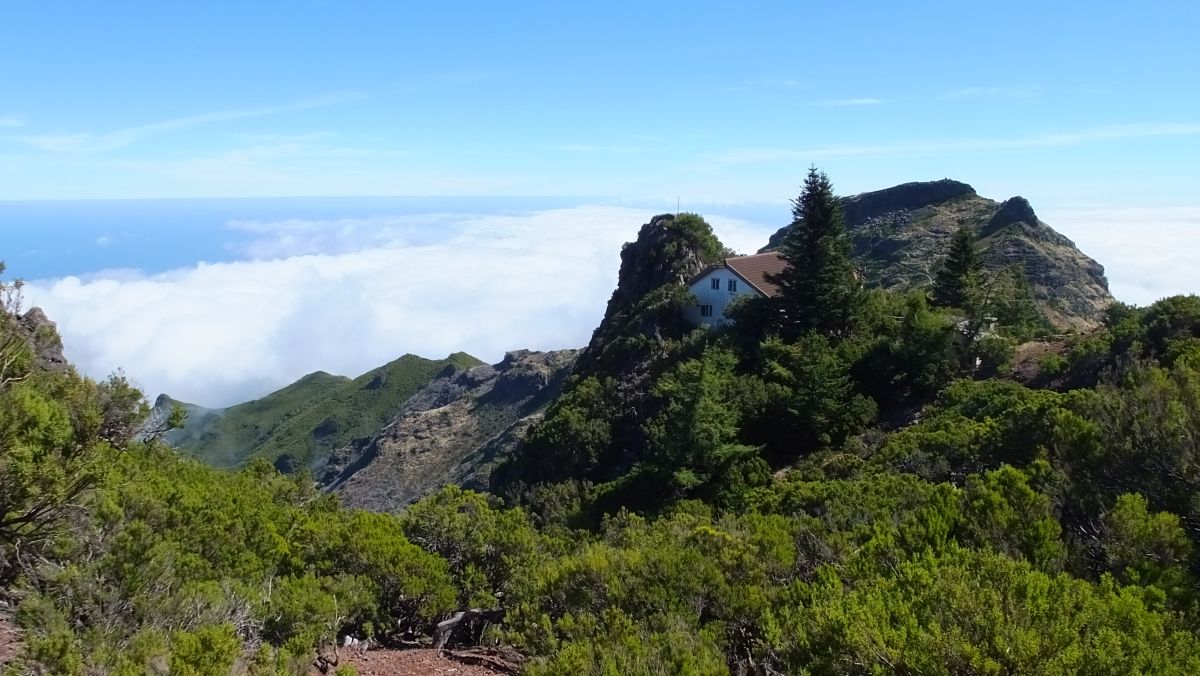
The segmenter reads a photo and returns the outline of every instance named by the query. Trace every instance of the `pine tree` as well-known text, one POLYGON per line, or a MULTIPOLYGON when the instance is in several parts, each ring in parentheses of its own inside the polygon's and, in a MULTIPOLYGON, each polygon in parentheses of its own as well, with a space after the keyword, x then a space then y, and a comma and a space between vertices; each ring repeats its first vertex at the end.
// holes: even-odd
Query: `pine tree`
POLYGON ((779 250, 788 266, 772 279, 780 288, 779 304, 782 310, 784 335, 797 335, 806 331, 814 330, 829 336, 841 336, 849 333, 857 315, 860 288, 851 259, 851 245, 845 229, 841 205, 826 174, 813 167, 806 178, 801 195, 793 203, 793 222, 779 250))
POLYGON ((965 226, 958 230, 952 238, 946 259, 938 273, 933 288, 932 300, 936 306, 968 309, 972 290, 979 285, 984 261, 975 247, 973 230, 965 226))

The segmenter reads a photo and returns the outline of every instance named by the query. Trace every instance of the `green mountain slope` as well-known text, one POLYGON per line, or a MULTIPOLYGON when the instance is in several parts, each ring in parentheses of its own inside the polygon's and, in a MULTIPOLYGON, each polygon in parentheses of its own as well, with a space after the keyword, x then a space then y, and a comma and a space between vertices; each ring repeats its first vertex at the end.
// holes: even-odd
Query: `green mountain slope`
MULTIPOLYGON (((263 398, 224 409, 211 409, 184 403, 189 415, 187 426, 166 435, 168 442, 209 464, 220 467, 235 467, 254 457, 263 457, 285 471, 321 466, 333 450, 355 439, 373 435, 387 422, 403 402, 436 377, 449 369, 465 369, 483 363, 466 353, 455 353, 442 360, 431 360, 409 354, 353 379, 317 371, 263 398)), ((155 415, 161 415, 177 402, 164 395, 156 402, 155 415)))

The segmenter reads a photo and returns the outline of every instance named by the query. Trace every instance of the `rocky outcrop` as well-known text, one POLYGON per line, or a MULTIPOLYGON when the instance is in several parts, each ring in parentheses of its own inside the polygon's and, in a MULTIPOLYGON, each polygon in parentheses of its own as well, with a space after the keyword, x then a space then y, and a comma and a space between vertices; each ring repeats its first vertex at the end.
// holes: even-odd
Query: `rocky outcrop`
POLYGON ((576 371, 584 375, 605 374, 627 382, 628 375, 642 370, 664 340, 680 337, 692 329, 684 319, 679 305, 688 295, 685 283, 707 265, 720 259, 723 248, 712 232, 710 226, 696 215, 658 215, 640 228, 637 240, 623 245, 617 286, 608 302, 604 318, 594 332, 588 346, 580 355, 576 371), (636 343, 640 349, 627 349, 636 343))
POLYGON ((578 359, 561 400, 571 400, 576 394, 590 400, 597 389, 603 390, 603 406, 613 414, 603 422, 605 440, 589 450, 585 461, 538 431, 573 426, 570 417, 592 415, 578 408, 551 406, 546 415, 545 428, 537 428, 493 474, 490 490, 496 494, 514 498, 529 485, 584 478, 599 483, 623 474, 642 457, 646 445, 644 423, 652 414, 655 403, 649 393, 655 366, 679 348, 694 327, 685 320, 683 309, 696 301, 685 283, 707 266, 720 260, 726 251, 703 218, 692 214, 657 216, 641 227, 636 241, 623 246, 617 286, 607 306, 605 315, 578 359))
MULTIPOLYGON (((978 195, 970 185, 946 179, 932 182, 908 183, 886 189, 843 198, 847 229, 852 239, 855 259, 869 283, 895 290, 918 288, 931 284, 953 234, 962 228, 973 228, 989 270, 1015 266, 1024 272, 1039 310, 1058 328, 1087 330, 1098 326, 1103 312, 1113 300, 1101 265, 1078 250, 1074 243, 1039 219, 1027 199, 1017 196, 1000 203, 978 195)), ((778 246, 787 232, 787 226, 773 235, 764 251, 778 246)))
POLYGON ((461 370, 449 369, 406 401, 390 423, 373 436, 357 439, 334 452, 317 479, 324 489, 338 493, 345 505, 381 511, 398 511, 417 499, 450 483, 485 491, 493 467, 519 443, 525 432, 560 389, 579 351, 532 352, 523 350, 508 353, 500 363, 461 370))
POLYGON ((34 365, 38 368, 49 371, 62 372, 68 370, 70 366, 63 352, 63 345, 55 323, 48 318, 41 308, 33 307, 23 314, 15 316, 15 326, 17 333, 23 337, 30 346, 34 359, 34 365))

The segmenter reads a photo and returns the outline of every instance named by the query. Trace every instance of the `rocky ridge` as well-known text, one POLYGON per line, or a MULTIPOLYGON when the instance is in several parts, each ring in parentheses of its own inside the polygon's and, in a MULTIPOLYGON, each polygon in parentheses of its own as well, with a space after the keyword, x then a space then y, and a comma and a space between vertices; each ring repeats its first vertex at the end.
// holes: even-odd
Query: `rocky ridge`
POLYGON ((55 323, 48 318, 41 308, 33 307, 23 314, 14 316, 17 332, 30 346, 37 368, 48 371, 61 372, 71 368, 64 354, 62 341, 55 323))
POLYGON ((464 369, 449 366, 432 382, 405 402, 390 422, 374 436, 357 439, 335 451, 317 478, 322 487, 340 495, 345 505, 381 511, 398 511, 418 498, 451 483, 475 490, 486 490, 492 469, 519 443, 528 427, 540 417, 543 408, 557 395, 579 351, 534 352, 523 350, 508 353, 500 363, 464 369))
POLYGON ((687 213, 655 216, 640 228, 636 240, 623 245, 617 286, 608 302, 604 316, 586 348, 581 351, 559 402, 582 397, 619 412, 601 435, 608 437, 603 453, 575 455, 561 447, 566 442, 553 431, 573 427, 563 419, 574 416, 555 403, 548 408, 544 422, 532 428, 526 440, 492 474, 489 490, 498 495, 515 496, 528 485, 581 477, 599 483, 624 474, 640 459, 645 443, 644 421, 651 416, 654 403, 649 391, 655 363, 680 346, 686 336, 695 329, 684 317, 682 309, 695 302, 685 282, 724 255, 725 249, 703 218, 687 213))
MULTIPOLYGON (((853 242, 854 256, 869 283, 898 291, 930 285, 952 235, 963 227, 973 228, 987 267, 994 270, 1017 264, 1024 271, 1039 310, 1059 329, 1087 330, 1098 326, 1104 310, 1113 302, 1102 265, 1079 251, 1073 242, 1039 219, 1027 199, 1017 196, 1000 203, 978 195, 969 184, 945 179, 931 182, 916 182, 842 198, 847 230, 853 242)), ((774 234, 762 252, 778 248, 787 231, 787 225, 774 234)))

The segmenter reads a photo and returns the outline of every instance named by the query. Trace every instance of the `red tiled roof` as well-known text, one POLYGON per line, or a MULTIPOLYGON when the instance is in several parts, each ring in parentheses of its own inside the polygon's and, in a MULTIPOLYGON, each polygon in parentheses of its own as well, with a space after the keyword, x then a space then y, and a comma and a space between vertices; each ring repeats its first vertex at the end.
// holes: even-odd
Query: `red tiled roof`
POLYGON ((766 296, 772 297, 779 294, 779 286, 767 280, 767 275, 777 275, 783 271, 787 264, 786 260, 776 252, 768 252, 761 254, 725 258, 725 265, 766 296))

